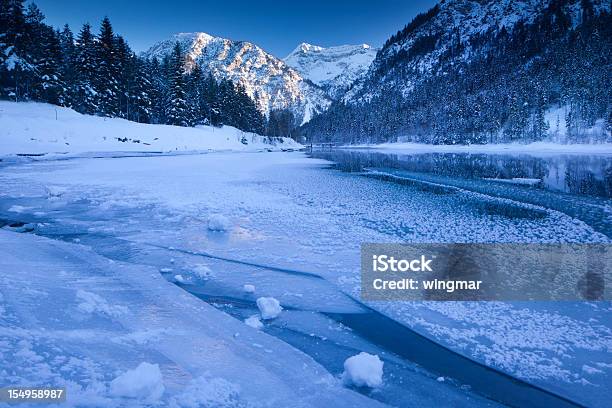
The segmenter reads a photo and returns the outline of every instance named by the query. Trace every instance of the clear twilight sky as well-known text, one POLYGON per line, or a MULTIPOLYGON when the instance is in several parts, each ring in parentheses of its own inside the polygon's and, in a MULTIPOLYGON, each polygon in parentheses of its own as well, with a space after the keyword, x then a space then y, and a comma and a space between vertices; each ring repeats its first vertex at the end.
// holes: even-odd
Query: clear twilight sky
POLYGON ((156 42, 165 39, 178 32, 202 31, 217 36, 238 40, 247 40, 253 42, 275 55, 282 58, 303 42, 324 46, 367 43, 373 46, 380 46, 392 34, 400 29, 419 13, 426 11, 435 5, 436 0, 355 0, 351 1, 313 0, 292 1, 249 0, 164 0, 34 0, 46 17, 46 22, 58 28, 68 23, 75 34, 79 31, 83 23, 89 22, 97 33, 102 17, 108 16, 116 32, 124 37, 136 52, 143 51, 156 42))

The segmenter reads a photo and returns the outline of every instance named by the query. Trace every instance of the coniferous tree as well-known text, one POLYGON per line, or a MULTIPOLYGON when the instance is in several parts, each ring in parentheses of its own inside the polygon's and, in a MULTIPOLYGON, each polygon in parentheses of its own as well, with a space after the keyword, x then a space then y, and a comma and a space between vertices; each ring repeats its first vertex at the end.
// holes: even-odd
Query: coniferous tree
POLYGON ((210 73, 205 80, 204 89, 204 95, 208 112, 207 117, 211 125, 216 126, 220 126, 222 123, 222 119, 220 97, 220 87, 216 80, 213 77, 210 73))
POLYGON ((200 65, 196 63, 193 68, 187 79, 187 87, 188 89, 187 94, 188 104, 190 107, 190 112, 191 120, 195 125, 206 124, 208 123, 207 113, 208 115, 208 109, 204 93, 204 75, 200 65))
POLYGON ((132 115, 128 119, 138 122, 149 123, 153 120, 154 110, 153 99, 155 94, 152 76, 150 66, 148 61, 138 58, 134 56, 133 59, 135 79, 133 79, 134 83, 132 90, 132 101, 131 106, 133 106, 132 115))
POLYGON ((91 114, 98 112, 98 94, 95 84, 97 83, 96 79, 97 71, 95 44, 90 24, 84 24, 77 38, 75 53, 75 82, 72 88, 72 93, 73 105, 76 110, 82 113, 91 114))
POLYGON ((74 85, 76 81, 76 72, 75 67, 76 51, 74 35, 67 23, 59 35, 62 58, 61 74, 65 83, 66 90, 64 103, 66 106, 73 107, 74 102, 73 98, 74 92, 74 85))
POLYGON ((146 66, 151 80, 151 97, 152 101, 151 116, 151 123, 166 123, 166 118, 165 114, 167 95, 166 73, 162 65, 155 56, 146 66))
POLYGON ((14 100, 18 100, 22 98, 25 92, 25 85, 26 77, 30 68, 28 62, 24 59, 25 47, 25 37, 26 27, 23 6, 24 0, 0 0, 0 97, 6 97, 14 100))
POLYGON ((118 35, 114 37, 115 61, 115 67, 117 74, 117 96, 119 107, 118 112, 118 116, 129 119, 134 110, 133 106, 136 86, 136 71, 137 67, 135 59, 135 56, 123 38, 118 35))
POLYGON ((107 116, 118 116, 120 112, 120 99, 119 80, 120 70, 116 46, 115 36, 109 19, 106 16, 102 21, 99 35, 95 43, 96 59, 97 69, 98 73, 95 78, 95 88, 97 92, 98 102, 98 113, 107 116))
POLYGON ((179 43, 177 42, 170 57, 168 71, 168 105, 166 109, 166 115, 168 124, 180 126, 189 126, 189 108, 187 104, 186 85, 184 67, 184 57, 179 43))
POLYGON ((63 58, 61 46, 58 33, 49 26, 44 25, 41 30, 41 34, 40 43, 43 51, 37 61, 36 68, 36 80, 34 84, 37 98, 46 102, 63 106, 68 102, 68 92, 63 77, 63 58))

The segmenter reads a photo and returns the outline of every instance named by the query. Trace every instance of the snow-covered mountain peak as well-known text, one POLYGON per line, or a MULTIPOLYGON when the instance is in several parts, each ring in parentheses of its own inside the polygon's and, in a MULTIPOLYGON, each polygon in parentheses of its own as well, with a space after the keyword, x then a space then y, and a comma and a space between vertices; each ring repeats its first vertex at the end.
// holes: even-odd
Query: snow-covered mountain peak
POLYGON ((294 49, 290 55, 293 54, 302 53, 315 52, 323 50, 324 48, 320 46, 314 45, 304 42, 294 49))
POLYGON ((298 72, 257 45, 247 41, 236 41, 200 32, 194 33, 180 33, 156 44, 142 54, 145 58, 162 58, 171 53, 176 43, 179 43, 185 55, 185 65, 188 73, 197 62, 205 72, 210 72, 216 79, 228 79, 244 87, 246 92, 257 104, 261 111, 266 114, 275 109, 290 109, 299 124, 309 120, 316 113, 326 109, 331 102, 323 90, 309 82, 298 72))
POLYGON ((325 47, 302 43, 284 59, 285 63, 294 68, 304 77, 325 89, 332 98, 339 98, 353 82, 364 74, 374 59, 378 50, 366 44, 325 47))

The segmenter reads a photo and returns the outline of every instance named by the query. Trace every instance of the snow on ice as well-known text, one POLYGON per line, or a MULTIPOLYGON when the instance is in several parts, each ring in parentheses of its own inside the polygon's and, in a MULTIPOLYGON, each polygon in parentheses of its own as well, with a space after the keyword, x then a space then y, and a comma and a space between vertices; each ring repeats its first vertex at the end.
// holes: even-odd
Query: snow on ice
POLYGON ((164 392, 165 388, 163 384, 162 374, 158 364, 152 364, 145 362, 141 362, 135 369, 127 371, 116 378, 110 384, 110 391, 111 395, 121 397, 135 398, 147 402, 156 402, 161 398, 164 392))
POLYGON ((208 224, 208 230, 213 231, 223 232, 227 231, 231 228, 231 224, 230 220, 226 217, 220 214, 214 214, 209 217, 208 224))
POLYGON ((251 294, 255 292, 255 286, 251 284, 247 284, 243 285, 243 291, 246 293, 251 294))
POLYGON ((212 271, 208 265, 202 264, 196 264, 191 267, 192 272, 197 278, 202 279, 209 279, 214 276, 213 272, 212 271))
POLYGON ((222 378, 213 378, 209 375, 204 375, 191 380, 190 382, 182 393, 172 398, 170 404, 171 407, 191 408, 218 407, 241 407, 246 406, 240 402, 240 387, 237 385, 222 378))
POLYGON ((128 312, 128 308, 121 305, 112 305, 100 296, 94 293, 83 290, 78 290, 75 295, 79 301, 78 308, 82 311, 90 314, 95 313, 112 317, 117 317, 128 312))

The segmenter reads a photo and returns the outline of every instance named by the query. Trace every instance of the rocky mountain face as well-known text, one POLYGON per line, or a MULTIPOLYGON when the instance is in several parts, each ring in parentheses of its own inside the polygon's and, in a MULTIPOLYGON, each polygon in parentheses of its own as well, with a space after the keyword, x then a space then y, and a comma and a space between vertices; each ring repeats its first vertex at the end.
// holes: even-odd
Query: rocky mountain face
POLYGON ((316 117, 301 130, 307 138, 345 142, 384 142, 398 139, 430 143, 486 143, 540 140, 550 138, 554 128, 560 142, 591 142, 609 139, 612 117, 609 56, 612 52, 611 0, 443 0, 433 8, 417 17, 386 41, 366 73, 358 78, 348 91, 323 114, 316 117))
POLYGON ((364 76, 375 57, 378 50, 366 44, 356 45, 345 45, 326 48, 305 43, 302 43, 283 60, 288 65, 293 68, 305 78, 324 89, 330 98, 335 99, 342 97, 354 82, 364 76))
POLYGON ((185 62, 187 73, 198 63, 205 72, 210 72, 217 79, 228 79, 243 86, 248 94, 257 104, 260 110, 267 115, 273 110, 290 110, 293 114, 297 124, 305 123, 315 114, 323 111, 329 107, 330 99, 325 91, 305 78, 296 70, 290 67, 284 62, 252 43, 244 41, 235 41, 200 32, 196 33, 181 33, 154 45, 141 56, 148 58, 156 57, 161 59, 170 54, 177 40, 186 54, 185 62))

